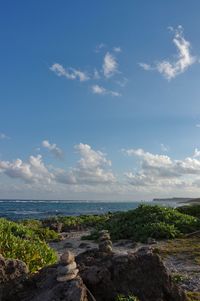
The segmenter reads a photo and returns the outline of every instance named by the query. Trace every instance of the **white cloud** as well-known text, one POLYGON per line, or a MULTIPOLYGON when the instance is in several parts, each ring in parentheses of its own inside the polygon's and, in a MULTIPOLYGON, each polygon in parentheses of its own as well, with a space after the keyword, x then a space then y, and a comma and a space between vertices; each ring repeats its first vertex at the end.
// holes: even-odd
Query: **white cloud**
POLYGON ((24 162, 20 159, 18 159, 12 162, 6 161, 0 161, 0 172, 4 173, 8 176, 12 178, 18 178, 23 180, 28 183, 45 182, 50 183, 54 178, 53 174, 49 172, 42 161, 42 157, 43 156, 40 155, 36 156, 30 156, 28 162, 24 162))
POLYGON ((111 53, 107 52, 104 58, 103 65, 103 72, 105 77, 108 78, 112 77, 114 74, 118 73, 118 64, 116 59, 111 53))
POLYGON ((177 54, 173 60, 166 60, 160 61, 155 64, 152 66, 148 64, 144 63, 140 63, 139 65, 145 70, 156 70, 161 74, 167 79, 170 80, 174 78, 178 75, 184 72, 193 64, 197 61, 196 57, 194 57, 191 53, 191 47, 190 42, 185 39, 184 37, 183 30, 182 26, 178 26, 178 28, 174 30, 171 26, 170 29, 174 34, 173 42, 177 49, 178 54, 177 54))
POLYGON ((6 134, 2 133, 0 133, 0 140, 10 139, 6 134))
POLYGON ((30 156, 27 162, 24 162, 20 159, 11 162, 9 161, 0 161, 0 174, 4 174, 11 178, 21 179, 28 184, 35 185, 58 184, 77 185, 83 187, 84 185, 89 186, 103 185, 115 183, 116 179, 114 175, 111 170, 111 161, 107 159, 105 154, 100 151, 96 151, 92 149, 90 145, 80 143, 74 147, 76 151, 80 156, 80 159, 75 166, 65 170, 66 169, 55 168, 52 166, 47 167, 42 160, 42 155, 30 156))
POLYGON ((196 124, 196 127, 199 128, 200 128, 200 124, 196 124))
POLYGON ((109 95, 117 97, 121 96, 121 94, 120 93, 115 91, 109 90, 101 86, 97 85, 93 85, 92 88, 91 86, 93 94, 104 95, 109 95))
POLYGON ((111 165, 111 161, 107 159, 105 154, 100 151, 96 151, 92 149, 90 145, 79 143, 81 144, 75 146, 75 150, 80 154, 81 158, 78 163, 76 167, 73 170, 73 174, 74 174, 76 178, 78 183, 90 184, 93 183, 111 183, 115 182, 115 177, 111 171, 110 169, 111 165))
POLYGON ((199 150, 196 148, 195 148, 193 156, 195 158, 200 157, 200 150, 199 150))
POLYGON ((156 187, 167 186, 173 187, 174 186, 181 185, 184 183, 191 185, 193 181, 200 177, 200 160, 196 159, 200 154, 200 152, 196 149, 193 157, 187 157, 183 160, 172 160, 169 156, 163 155, 154 154, 146 152, 142 149, 130 149, 125 151, 124 152, 130 156, 134 156, 140 159, 140 168, 135 172, 126 172, 125 175, 128 180, 130 184, 144 186, 148 185, 156 187))
POLYGON ((64 68, 61 64, 55 63, 50 67, 50 70, 54 72, 57 76, 63 76, 70 80, 76 80, 76 79, 82 82, 89 80, 89 77, 86 72, 81 71, 73 68, 67 68, 69 69, 64 68))
POLYGON ((42 145, 43 147, 48 149, 56 158, 61 159, 63 158, 64 154, 62 150, 54 143, 55 144, 49 144, 51 143, 47 140, 43 140, 42 143, 42 145))

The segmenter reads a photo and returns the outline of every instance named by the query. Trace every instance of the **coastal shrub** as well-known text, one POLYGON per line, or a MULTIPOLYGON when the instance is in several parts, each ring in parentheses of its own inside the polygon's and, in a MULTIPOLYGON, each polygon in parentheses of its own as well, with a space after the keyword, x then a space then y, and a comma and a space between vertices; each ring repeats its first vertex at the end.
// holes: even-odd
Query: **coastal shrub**
POLYGON ((196 217, 200 219, 200 205, 196 204, 192 205, 190 205, 178 207, 177 210, 182 213, 196 217))
POLYGON ((58 240, 60 239, 60 235, 58 233, 53 230, 51 230, 47 227, 43 227, 42 222, 38 220, 34 220, 30 219, 31 220, 24 220, 19 222, 20 225, 24 225, 27 228, 32 230, 32 233, 35 233, 41 240, 50 241, 54 240, 58 240))
POLYGON ((34 272, 49 264, 52 264, 56 262, 57 258, 56 254, 53 249, 48 246, 45 241, 42 241, 38 235, 31 229, 23 225, 12 222, 2 218, 0 218, 0 253, 6 258, 11 258, 18 259, 24 261, 27 265, 30 272, 34 272))
MULTIPOLYGON (((199 229, 199 219, 191 216, 181 213, 175 209, 171 208, 167 208, 157 205, 153 206, 147 205, 140 205, 138 208, 124 212, 114 214, 106 221, 101 225, 101 228, 108 229, 110 233, 113 240, 124 239, 132 239, 136 241, 140 241, 144 242, 150 237, 158 239, 173 238, 180 236, 183 234, 191 232, 199 229)), ((92 233, 91 238, 93 239, 97 237, 97 233, 100 227, 99 226, 97 230, 92 233)))
POLYGON ((43 222, 42 220, 43 226, 50 226, 54 223, 62 223, 62 231, 66 231, 84 229, 90 227, 99 227, 103 224, 110 218, 111 214, 106 214, 102 215, 90 215, 70 216, 63 216, 55 217, 43 220, 43 222))

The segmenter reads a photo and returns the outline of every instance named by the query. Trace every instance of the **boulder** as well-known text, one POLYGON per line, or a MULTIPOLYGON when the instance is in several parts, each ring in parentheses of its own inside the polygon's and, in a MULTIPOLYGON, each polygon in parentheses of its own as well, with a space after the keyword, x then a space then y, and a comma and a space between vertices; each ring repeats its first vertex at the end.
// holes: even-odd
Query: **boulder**
POLYGON ((77 256, 75 261, 78 263, 81 277, 86 285, 95 297, 97 301, 113 301, 119 293, 124 295, 131 294, 137 296, 140 301, 186 301, 187 298, 183 290, 178 287, 172 280, 165 267, 160 257, 156 254, 154 254, 150 248, 141 248, 138 252, 120 255, 112 254, 102 255, 102 253, 98 250, 87 251, 77 256))

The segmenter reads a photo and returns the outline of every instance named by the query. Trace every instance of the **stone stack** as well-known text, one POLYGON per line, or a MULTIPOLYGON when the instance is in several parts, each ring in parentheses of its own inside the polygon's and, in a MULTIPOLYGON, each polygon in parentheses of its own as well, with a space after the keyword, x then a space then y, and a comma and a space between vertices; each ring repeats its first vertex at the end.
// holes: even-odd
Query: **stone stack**
POLYGON ((66 251, 66 252, 62 254, 60 258, 60 262, 57 268, 57 280, 58 282, 62 282, 69 281, 77 277, 79 270, 77 269, 77 265, 75 261, 75 257, 74 254, 69 251, 66 251))
POLYGON ((100 236, 99 237, 99 251, 105 253, 112 253, 112 243, 109 232, 107 231, 109 230, 103 230, 99 232, 100 236))

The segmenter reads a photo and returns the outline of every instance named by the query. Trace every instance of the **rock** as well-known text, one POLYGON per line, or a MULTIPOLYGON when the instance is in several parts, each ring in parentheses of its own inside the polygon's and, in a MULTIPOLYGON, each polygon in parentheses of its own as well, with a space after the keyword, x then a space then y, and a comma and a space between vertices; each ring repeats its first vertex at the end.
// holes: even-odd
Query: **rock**
POLYGON ((66 242, 64 245, 65 248, 73 248, 73 244, 70 242, 66 242))
POLYGON ((101 235, 109 233, 109 231, 107 230, 101 230, 100 232, 99 230, 99 235, 101 235))
POLYGON ((5 259, 1 254, 0 257, 0 301, 9 300, 13 294, 15 296, 19 290, 23 288, 23 282, 27 279, 28 275, 28 269, 25 263, 22 261, 15 259, 5 259))
POLYGON ((83 249, 86 248, 90 247, 91 246, 87 243, 84 242, 80 243, 79 248, 83 249))
POLYGON ((74 262, 70 264, 65 266, 63 265, 59 265, 57 269, 58 274, 64 275, 76 269, 77 265, 76 262, 74 262))
POLYGON ((76 269, 72 271, 71 272, 66 274, 67 275, 63 275, 57 276, 57 280, 58 282, 62 282, 69 281, 77 277, 79 271, 80 270, 76 269))
POLYGON ((99 246, 99 251, 105 253, 112 253, 112 246, 108 244, 106 244, 102 246, 99 246))
POLYGON ((110 236, 107 232, 107 234, 105 234, 101 236, 100 235, 99 241, 110 240, 110 236))
POLYGON ((110 240, 110 236, 107 230, 103 230, 98 233, 100 233, 99 242, 99 251, 105 253, 111 253, 112 251, 112 241, 110 240))
POLYGON ((4 259, 4 258, 1 254, 0 256, 0 284, 3 283, 19 278, 24 277, 27 275, 28 271, 28 269, 26 265, 23 261, 15 259, 4 259))
POLYGON ((150 237, 147 239, 147 243, 150 244, 156 244, 157 243, 155 239, 150 237))
POLYGON ((80 275, 86 285, 95 297, 97 301, 111 301, 115 299, 118 294, 126 294, 128 293, 137 296, 140 301, 186 301, 187 298, 183 290, 176 285, 172 280, 171 276, 168 273, 160 257, 152 252, 151 248, 142 248, 137 252, 120 255, 116 255, 112 253, 102 256, 99 251, 87 251, 77 256, 76 260, 79 265, 80 275))
POLYGON ((70 264, 70 263, 74 262, 75 258, 74 254, 69 251, 67 251, 61 255, 60 259, 60 263, 64 265, 70 264))

